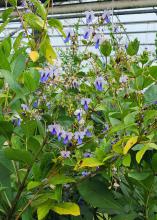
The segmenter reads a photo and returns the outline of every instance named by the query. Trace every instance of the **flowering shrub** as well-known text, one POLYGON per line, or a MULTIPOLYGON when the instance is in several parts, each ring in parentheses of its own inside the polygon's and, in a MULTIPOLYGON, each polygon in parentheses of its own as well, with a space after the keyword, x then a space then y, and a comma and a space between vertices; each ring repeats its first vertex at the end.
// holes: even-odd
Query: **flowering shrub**
POLYGON ((61 23, 54 18, 47 19, 47 13, 49 6, 49 1, 43 5, 38 0, 22 1, 25 8, 23 15, 16 6, 16 0, 9 0, 13 7, 6 10, 2 15, 3 23, 1 28, 5 27, 12 18, 11 13, 15 10, 23 26, 14 42, 11 39, 12 33, 0 42, 0 54, 3 59, 0 60, 0 87, 1 91, 0 126, 0 140, 1 144, 0 153, 0 215, 1 219, 10 220, 52 219, 56 220, 63 219, 95 220, 99 219, 128 220, 155 220, 157 216, 156 200, 157 196, 156 186, 157 182, 156 174, 157 170, 157 112, 156 108, 157 100, 157 67, 153 65, 153 59, 146 50, 139 54, 139 43, 137 39, 128 42, 127 46, 122 46, 121 30, 122 26, 114 26, 111 21, 111 11, 105 11, 101 16, 96 17, 93 12, 86 12, 86 23, 88 27, 80 37, 79 27, 64 31, 61 23), (70 43, 69 49, 59 50, 57 55, 51 44, 48 34, 48 28, 56 29, 64 36, 64 43, 70 43), (104 32, 106 28, 110 31, 110 37, 106 38, 104 32), (79 44, 83 44, 83 50, 79 51, 79 44))

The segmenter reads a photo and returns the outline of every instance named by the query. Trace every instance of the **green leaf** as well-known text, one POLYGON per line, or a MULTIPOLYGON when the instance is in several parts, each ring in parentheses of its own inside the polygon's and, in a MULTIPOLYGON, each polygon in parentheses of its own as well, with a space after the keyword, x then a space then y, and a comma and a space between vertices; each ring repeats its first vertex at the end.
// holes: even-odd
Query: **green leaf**
POLYGON ((110 56, 112 49, 112 47, 111 43, 107 40, 105 40, 100 46, 100 50, 101 52, 105 57, 110 56))
POLYGON ((47 16, 47 12, 43 4, 38 0, 30 0, 37 9, 36 11, 39 16, 40 16, 45 20, 47 16))
POLYGON ((15 51, 20 47, 22 39, 23 39, 23 32, 20 32, 16 38, 14 42, 13 47, 15 51))
POLYGON ((101 181, 96 177, 92 177, 94 178, 87 179, 83 181, 77 185, 79 191, 83 199, 88 203, 94 207, 105 209, 105 212, 111 213, 113 214, 121 212, 123 212, 124 208, 119 202, 114 199, 114 195, 112 193, 108 188, 103 181, 101 181))
POLYGON ((139 49, 140 43, 137 38, 135 40, 130 42, 127 48, 127 50, 126 50, 128 55, 133 56, 137 54, 139 49))
POLYGON ((54 61, 57 57, 56 53, 52 46, 51 47, 51 43, 49 37, 46 37, 41 43, 40 47, 40 51, 42 52, 46 59, 50 64, 53 64, 54 61))
POLYGON ((130 167, 131 160, 131 156, 132 155, 128 154, 124 156, 122 163, 125 167, 130 167))
POLYGON ((153 85, 151 86, 146 90, 144 94, 144 98, 146 103, 155 103, 153 102, 157 101, 157 85, 153 85))
POLYGON ((26 57, 24 55, 20 54, 21 55, 18 55, 16 59, 14 61, 13 69, 13 73, 12 73, 15 80, 18 79, 19 76, 21 75, 25 68, 26 64, 26 57))
POLYGON ((97 167, 103 165, 103 163, 99 161, 95 158, 85 158, 83 159, 77 163, 74 169, 75 170, 76 170, 87 167, 97 167))
POLYGON ((60 175, 57 175, 53 177, 49 180, 49 183, 55 185, 65 184, 68 183, 75 182, 74 178, 67 176, 59 174, 60 175))
POLYGON ((25 137, 29 137, 34 136, 35 131, 37 127, 37 124, 35 120, 30 120, 32 121, 26 121, 24 124, 23 122, 21 126, 23 130, 25 135, 27 136, 25 137))
POLYGON ((38 71, 32 71, 24 73, 24 84, 27 89, 31 92, 35 91, 37 89, 39 85, 40 77, 40 73, 39 75, 38 71))
POLYGON ((1 135, 8 139, 12 139, 11 138, 13 131, 13 126, 11 122, 4 121, 0 121, 0 135, 1 135))
POLYGON ((129 177, 139 181, 145 180, 147 178, 151 175, 151 173, 146 171, 139 173, 141 172, 134 171, 130 171, 128 174, 129 177))
POLYGON ((63 26, 61 22, 59 20, 52 18, 48 20, 48 24, 52 27, 57 29, 64 37, 66 36, 63 30, 63 26))
POLYGON ((153 143, 149 143, 145 145, 141 150, 137 152, 136 157, 137 164, 138 162, 139 164, 144 155, 147 150, 149 150, 153 149, 157 150, 157 145, 153 143))
POLYGON ((28 25, 32 28, 36 30, 40 31, 44 30, 43 31, 46 29, 46 25, 44 25, 44 21, 38 16, 32 13, 26 13, 28 14, 24 14, 23 19, 24 17, 24 20, 26 23, 28 25))
POLYGON ((10 19, 7 19, 7 20, 3 22, 0 26, 0 34, 2 32, 10 21, 10 19))
POLYGON ((13 8, 7 8, 2 14, 2 18, 4 22, 7 20, 13 11, 13 8))
POLYGON ((38 220, 42 220, 46 217, 49 212, 50 208, 51 210, 52 204, 51 200, 48 200, 48 201, 44 203, 37 208, 37 212, 38 220))
POLYGON ((28 191, 37 187, 41 185, 41 182, 34 181, 30 181, 27 186, 27 189, 28 191))
POLYGON ((8 0, 9 3, 14 6, 17 6, 17 0, 8 0))
POLYGON ((74 203, 69 202, 65 202, 63 203, 62 203, 55 205, 51 208, 52 210, 60 215, 68 215, 79 216, 80 214, 80 209, 78 205, 74 203))
POLYGON ((6 148, 4 152, 5 152, 5 155, 8 159, 16 161, 23 162, 29 165, 32 165, 33 161, 33 157, 32 157, 31 153, 25 150, 22 150, 10 148, 6 148))

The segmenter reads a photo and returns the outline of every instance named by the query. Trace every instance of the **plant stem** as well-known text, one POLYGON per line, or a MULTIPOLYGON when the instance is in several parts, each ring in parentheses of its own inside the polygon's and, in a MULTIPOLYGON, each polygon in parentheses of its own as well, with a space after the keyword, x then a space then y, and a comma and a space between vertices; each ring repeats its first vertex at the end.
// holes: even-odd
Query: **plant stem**
POLYGON ((9 210, 6 220, 11 220, 15 212, 17 204, 20 198, 22 193, 25 188, 25 185, 30 172, 32 168, 34 163, 38 157, 39 155, 46 143, 47 139, 45 138, 41 147, 34 158, 32 165, 28 167, 27 171, 23 180, 19 188, 15 198, 12 203, 12 208, 9 210))

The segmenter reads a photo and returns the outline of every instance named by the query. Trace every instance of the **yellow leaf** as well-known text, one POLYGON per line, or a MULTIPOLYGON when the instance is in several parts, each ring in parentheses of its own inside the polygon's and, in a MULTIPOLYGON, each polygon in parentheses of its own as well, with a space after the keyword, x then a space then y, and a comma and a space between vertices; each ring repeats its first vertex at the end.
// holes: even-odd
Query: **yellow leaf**
POLYGON ((50 44, 47 44, 46 47, 46 52, 45 53, 47 54, 45 54, 47 61, 51 64, 53 64, 55 59, 57 58, 56 54, 53 48, 50 44))
POLYGON ((133 137, 132 137, 129 139, 124 147, 123 152, 123 154, 127 154, 127 153, 130 149, 131 147, 137 143, 138 137, 139 136, 135 136, 133 137))
POLYGON ((29 55, 30 59, 34 62, 36 62, 39 58, 39 53, 36 51, 31 51, 29 55))
POLYGON ((74 169, 75 170, 86 167, 91 167, 92 168, 93 167, 97 167, 103 165, 103 163, 102 163, 95 158, 84 158, 83 160, 79 161, 76 165, 74 169))
POLYGON ((141 150, 137 152, 136 157, 136 158, 137 163, 141 163, 140 162, 143 157, 145 153, 149 148, 148 146, 144 146, 141 150))
POLYGON ((68 202, 63 202, 65 203, 61 203, 56 205, 51 208, 52 210, 60 215, 68 215, 79 216, 80 214, 80 209, 78 205, 74 203, 68 202))

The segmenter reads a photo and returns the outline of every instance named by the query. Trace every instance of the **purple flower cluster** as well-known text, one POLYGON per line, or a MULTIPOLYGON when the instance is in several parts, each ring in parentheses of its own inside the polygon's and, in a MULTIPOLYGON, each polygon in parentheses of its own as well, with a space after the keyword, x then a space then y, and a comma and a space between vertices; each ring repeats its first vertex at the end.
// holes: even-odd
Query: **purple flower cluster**
POLYGON ((50 135, 56 136, 58 137, 58 141, 62 141, 60 140, 63 139, 63 144, 65 144, 65 145, 69 143, 72 139, 73 137, 74 139, 75 140, 76 140, 79 145, 82 144, 83 139, 86 135, 86 137, 91 137, 92 135, 88 127, 83 130, 85 131, 77 131, 73 134, 72 132, 68 132, 63 129, 59 124, 48 125, 48 131, 52 134, 50 135))

